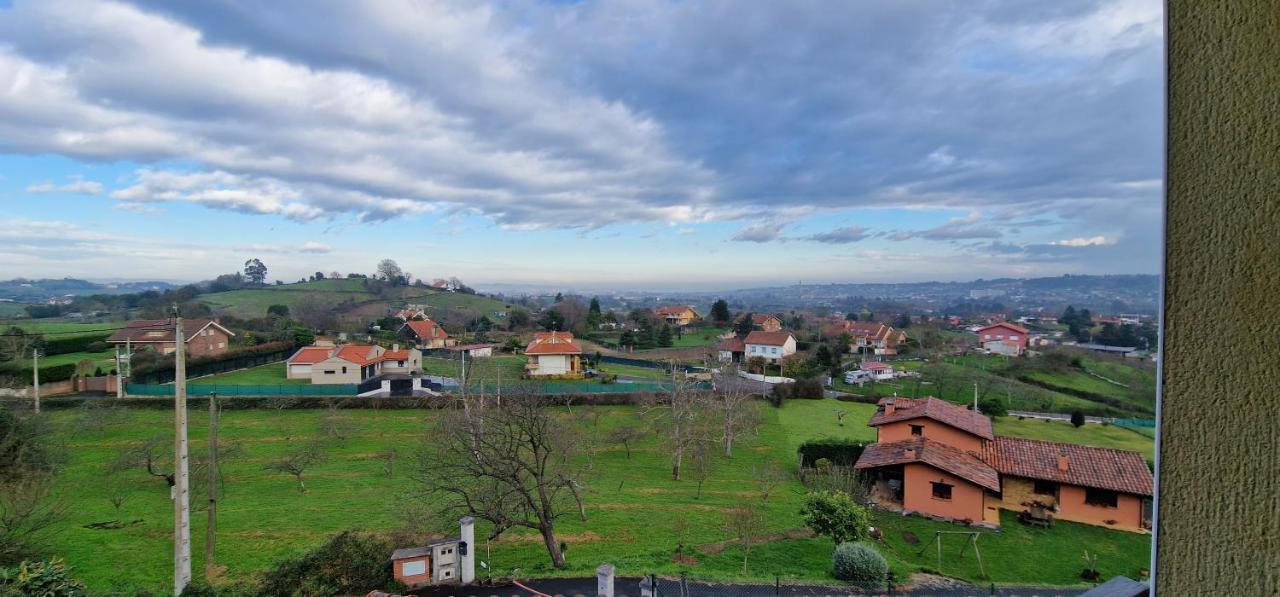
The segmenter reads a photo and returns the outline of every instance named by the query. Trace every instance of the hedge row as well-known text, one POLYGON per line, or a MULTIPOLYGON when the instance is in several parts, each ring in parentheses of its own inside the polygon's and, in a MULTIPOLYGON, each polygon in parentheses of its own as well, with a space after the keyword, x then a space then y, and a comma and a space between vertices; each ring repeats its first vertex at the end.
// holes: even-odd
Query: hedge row
POLYGON ((111 334, 96 334, 63 338, 46 338, 41 353, 47 356, 66 354, 80 352, 90 352, 90 345, 104 342, 111 334))
POLYGON ((845 439, 823 439, 807 441, 798 448, 801 459, 801 466, 812 467, 819 459, 825 459, 833 465, 840 466, 850 466, 854 465, 869 442, 845 439))
MULTIPOLYGON (((76 367, 74 363, 65 364, 40 368, 40 383, 44 383, 65 381, 71 379, 75 372, 76 367)), ((33 378, 32 369, 28 367, 6 367, 0 369, 0 377, 15 377, 29 385, 33 378)))
MULTIPOLYGON (((207 375, 264 364, 276 360, 282 360, 293 354, 295 347, 294 342, 278 341, 233 350, 221 355, 202 357, 195 357, 188 359, 186 365, 188 376, 193 377, 207 375)), ((149 365, 135 367, 132 372, 132 380, 141 383, 167 383, 173 381, 174 361, 172 355, 168 355, 149 365)))

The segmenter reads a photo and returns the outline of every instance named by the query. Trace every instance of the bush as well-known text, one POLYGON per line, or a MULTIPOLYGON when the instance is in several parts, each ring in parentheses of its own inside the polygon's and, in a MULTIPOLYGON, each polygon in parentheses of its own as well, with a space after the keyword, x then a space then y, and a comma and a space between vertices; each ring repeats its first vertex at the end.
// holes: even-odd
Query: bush
POLYGON ((45 338, 41 354, 47 356, 65 354, 88 351, 99 352, 107 349, 105 341, 111 334, 107 333, 71 337, 67 338, 45 338), (90 348, 97 345, 102 345, 99 349, 90 348))
POLYGON ((836 491, 816 491, 807 494, 801 514, 806 526, 818 535, 830 537, 838 545, 845 542, 858 540, 866 536, 870 518, 868 510, 847 493, 836 491))
POLYGON ((771 391, 771 402, 775 402, 775 406, 785 400, 794 399, 822 399, 824 395, 824 389, 820 381, 816 379, 800 379, 792 383, 775 384, 771 391))
POLYGON ((1083 426, 1086 422, 1084 412, 1077 410, 1071 411, 1070 421, 1073 426, 1078 428, 1083 426))
POLYGON ((885 558, 870 546, 860 543, 843 543, 837 546, 833 554, 833 572, 837 579, 861 584, 865 586, 882 584, 887 578, 889 568, 885 558))
POLYGON ((983 399, 979 404, 979 411, 990 417, 1003 417, 1009 414, 1003 402, 994 398, 983 399))
POLYGON ((22 562, 19 566, 9 569, 0 569, 0 596, 36 595, 54 597, 76 597, 88 594, 82 582, 71 577, 62 559, 55 558, 47 562, 22 562))
POLYGON ((798 448, 802 466, 817 466, 819 460, 826 460, 831 464, 842 466, 851 466, 855 464, 868 442, 848 439, 821 439, 807 441, 798 448))
POLYGON ((106 351, 111 347, 104 341, 95 341, 97 342, 92 342, 86 345, 86 352, 102 352, 106 351))
POLYGON ((400 588, 393 576, 389 557, 394 549, 390 542, 376 536, 345 531, 309 553, 299 557, 282 561, 265 574, 260 588, 263 595, 286 596, 364 594, 376 588, 395 592, 400 588))

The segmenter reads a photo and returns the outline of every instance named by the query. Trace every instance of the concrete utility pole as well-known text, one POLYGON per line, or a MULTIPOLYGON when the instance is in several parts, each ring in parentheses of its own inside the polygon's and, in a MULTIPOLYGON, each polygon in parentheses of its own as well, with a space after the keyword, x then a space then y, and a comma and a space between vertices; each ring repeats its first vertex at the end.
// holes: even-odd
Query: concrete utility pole
POLYGON ((191 561, 188 452, 186 396, 185 341, 182 318, 178 315, 175 319, 175 406, 174 511, 175 515, 174 528, 175 535, 174 554, 174 595, 180 595, 191 581, 191 561))
POLYGON ((209 440, 208 473, 208 502, 204 565, 206 581, 213 576, 216 528, 217 462, 218 443, 217 434, 218 415, 216 403, 216 392, 211 392, 209 399, 209 440))
POLYGON ((39 370, 39 354, 38 349, 33 349, 33 385, 34 407, 34 412, 38 415, 40 412, 40 393, 39 370))

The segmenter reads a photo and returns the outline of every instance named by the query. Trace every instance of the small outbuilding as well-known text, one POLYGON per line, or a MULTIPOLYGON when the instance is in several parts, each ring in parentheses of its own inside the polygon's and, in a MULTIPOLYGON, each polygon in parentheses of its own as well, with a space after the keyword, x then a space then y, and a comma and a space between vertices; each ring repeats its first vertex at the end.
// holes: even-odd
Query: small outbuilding
POLYGON ((474 578, 474 554, 472 548, 474 541, 474 519, 468 516, 460 519, 460 535, 439 540, 420 547, 403 548, 395 550, 391 556, 394 578, 409 588, 447 584, 470 584, 474 578))

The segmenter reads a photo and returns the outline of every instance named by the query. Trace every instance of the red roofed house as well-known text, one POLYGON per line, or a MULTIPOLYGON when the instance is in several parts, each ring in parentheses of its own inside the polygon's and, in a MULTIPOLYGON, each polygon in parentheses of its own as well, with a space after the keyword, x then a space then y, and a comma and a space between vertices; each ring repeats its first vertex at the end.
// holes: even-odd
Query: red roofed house
MULTIPOLYGON (((105 342, 122 347, 127 345, 136 350, 149 347, 163 354, 172 354, 176 349, 176 330, 173 320, 162 319, 158 320, 136 320, 128 322, 125 327, 114 332, 105 342)), ((229 341, 235 334, 212 319, 183 319, 184 340, 187 354, 193 356, 208 356, 222 354, 229 350, 229 341)))
POLYGON ((582 350, 571 332, 535 332, 533 341, 524 349, 528 360, 525 369, 529 377, 542 377, 553 376, 567 378, 581 377, 582 373, 580 358, 582 350))
POLYGON ((716 347, 718 358, 721 362, 741 363, 744 359, 746 348, 743 338, 731 334, 729 337, 722 340, 718 343, 716 347))
POLYGON ((782 321, 778 316, 770 314, 756 314, 752 313, 751 318, 753 329, 769 332, 774 332, 781 331, 783 327, 782 321))
POLYGON ((427 318, 425 309, 419 305, 406 305, 406 307, 397 312, 395 316, 404 321, 408 321, 417 318, 427 318))
POLYGON ((854 467, 869 474, 872 501, 880 507, 988 526, 1000 526, 999 509, 1023 512, 1037 506, 1052 511, 1055 518, 1137 532, 1150 528, 1149 502, 1153 492, 1153 478, 1142 455, 1135 452, 995 436, 989 419, 980 413, 932 397, 919 399, 885 398, 867 424, 877 428, 877 443, 867 446, 854 467))
POLYGON ((861 321, 841 321, 825 331, 833 335, 841 333, 849 333, 851 337, 850 350, 856 353, 866 351, 871 351, 877 355, 898 355, 898 348, 907 338, 905 332, 879 322, 861 321))
POLYGON ((286 361, 286 377, 290 379, 309 379, 312 384, 356 384, 387 373, 409 373, 421 369, 422 359, 420 351, 413 349, 402 349, 397 343, 389 350, 380 346, 347 344, 338 346, 313 345, 301 348, 286 361))
POLYGON ((655 315, 666 322, 678 326, 685 326, 691 323, 699 317, 692 307, 686 306, 665 306, 655 310, 655 315))
POLYGON ((1007 322, 1000 322, 995 324, 984 327, 977 330, 979 341, 981 347, 994 353, 1010 356, 1019 356, 1025 351, 1028 340, 1028 330, 1021 326, 1007 322))
POLYGON ((782 331, 751 331, 743 340, 746 358, 761 357, 773 363, 779 363, 783 358, 796 352, 796 342, 794 337, 790 332, 782 331))
POLYGON ((409 339, 415 343, 417 347, 426 349, 447 347, 456 343, 440 325, 434 321, 429 319, 407 321, 398 331, 398 334, 409 339))

